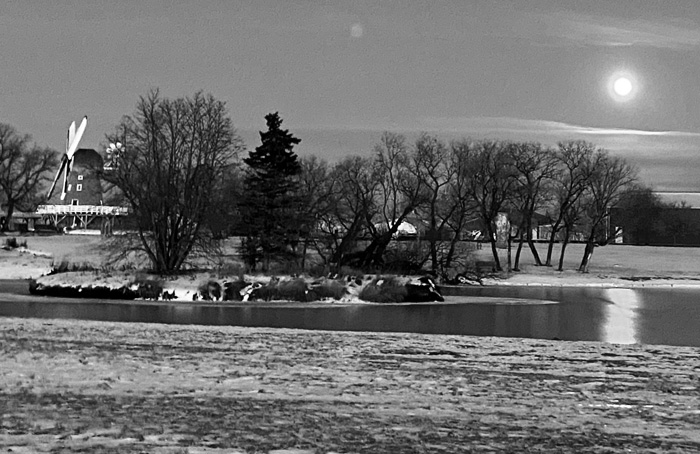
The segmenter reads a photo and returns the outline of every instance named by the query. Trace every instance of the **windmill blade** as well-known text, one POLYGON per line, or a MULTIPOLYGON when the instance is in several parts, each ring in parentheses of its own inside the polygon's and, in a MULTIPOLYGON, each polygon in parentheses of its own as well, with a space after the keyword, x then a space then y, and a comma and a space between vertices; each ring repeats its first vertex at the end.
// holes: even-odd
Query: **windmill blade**
POLYGON ((47 195, 47 200, 50 199, 55 189, 56 184, 67 162, 67 158, 65 154, 61 160, 60 166, 47 195))
POLYGON ((73 121, 69 127, 67 137, 66 148, 66 152, 67 152, 70 146, 70 145, 73 141, 75 136, 76 128, 75 121, 73 121))
POLYGON ((74 154, 78 147, 79 143, 86 128, 87 124, 87 116, 85 116, 81 122, 74 136, 72 141, 70 142, 69 147, 66 152, 68 159, 71 160, 74 154))
POLYGON ((66 194, 68 190, 68 179, 72 165, 72 159, 68 159, 70 160, 67 160, 66 165, 64 169, 64 180, 60 199, 64 201, 66 194))

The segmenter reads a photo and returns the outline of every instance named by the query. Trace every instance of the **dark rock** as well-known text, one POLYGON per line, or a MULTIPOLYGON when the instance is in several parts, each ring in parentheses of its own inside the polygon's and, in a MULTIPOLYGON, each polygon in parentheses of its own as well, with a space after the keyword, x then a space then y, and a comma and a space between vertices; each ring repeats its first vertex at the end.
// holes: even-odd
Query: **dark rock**
POLYGON ((174 291, 171 292, 163 291, 161 297, 163 300, 168 301, 176 299, 176 295, 174 291))
POLYGON ((242 296, 241 291, 245 288, 250 284, 242 280, 239 280, 231 282, 225 282, 223 286, 223 301, 242 301, 242 296))
POLYGON ((210 280, 205 283, 199 286, 198 293, 202 300, 207 301, 220 301, 222 294, 222 288, 218 281, 210 280))
POLYGON ((469 276, 463 273, 459 273, 452 279, 447 280, 445 283, 449 285, 482 285, 482 282, 479 276, 475 275, 469 276))
POLYGON ((259 283, 253 283, 243 288, 240 292, 242 302, 243 301, 251 301, 257 299, 261 299, 262 294, 261 290, 263 287, 263 285, 259 283))
POLYGON ((136 291, 138 297, 145 299, 150 299, 155 300, 159 299, 163 291, 162 285, 160 282, 153 280, 146 280, 138 283, 138 287, 136 291))
POLYGON ((435 283, 432 278, 426 276, 411 281, 406 284, 407 293, 404 300, 406 302, 432 302, 434 301, 443 302, 444 298, 440 291, 438 286, 435 283))

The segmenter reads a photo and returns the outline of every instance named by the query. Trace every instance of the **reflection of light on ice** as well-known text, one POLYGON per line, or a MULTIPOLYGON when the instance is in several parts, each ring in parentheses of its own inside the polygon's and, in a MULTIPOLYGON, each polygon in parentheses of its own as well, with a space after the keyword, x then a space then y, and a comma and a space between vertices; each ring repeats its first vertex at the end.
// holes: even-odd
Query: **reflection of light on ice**
POLYGON ((612 302, 605 307, 606 319, 603 328, 603 341, 611 343, 626 344, 637 343, 637 314, 636 312, 640 305, 639 297, 635 291, 631 289, 607 289, 606 292, 607 299, 612 302))

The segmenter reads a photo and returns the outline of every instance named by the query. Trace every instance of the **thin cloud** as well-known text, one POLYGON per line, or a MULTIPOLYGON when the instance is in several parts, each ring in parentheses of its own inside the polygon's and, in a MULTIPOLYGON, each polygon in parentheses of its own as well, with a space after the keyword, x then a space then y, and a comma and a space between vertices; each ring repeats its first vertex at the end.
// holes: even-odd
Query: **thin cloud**
POLYGON ((522 134, 565 135, 596 135, 617 136, 621 135, 630 136, 656 136, 679 137, 700 138, 700 133, 681 131, 661 131, 613 128, 602 128, 574 125, 555 121, 526 119, 507 117, 465 117, 461 118, 447 117, 427 117, 424 122, 427 129, 469 133, 494 133, 501 132, 510 135, 522 134))
POLYGON ((695 23, 686 25, 637 19, 627 19, 607 17, 596 17, 589 15, 577 13, 552 13, 542 15, 542 19, 547 26, 546 33, 573 42, 592 45, 615 46, 627 46, 636 45, 667 49, 687 50, 700 47, 700 31, 695 23))
MULTIPOLYGON (((303 141, 295 150, 301 155, 314 155, 333 162, 350 155, 372 156, 373 145, 378 142, 383 131, 399 132, 406 135, 410 144, 422 130, 435 135, 447 142, 464 138, 527 141, 537 142, 552 146, 561 141, 582 139, 588 140, 639 167, 641 180, 658 190, 679 192, 700 191, 695 169, 700 168, 700 133, 681 131, 657 131, 626 129, 601 128, 573 125, 561 122, 503 117, 433 117, 411 122, 376 122, 371 124, 347 126, 304 126, 291 124, 286 126, 303 141)), ((241 132, 250 150, 259 144, 258 128, 242 128, 241 132)))

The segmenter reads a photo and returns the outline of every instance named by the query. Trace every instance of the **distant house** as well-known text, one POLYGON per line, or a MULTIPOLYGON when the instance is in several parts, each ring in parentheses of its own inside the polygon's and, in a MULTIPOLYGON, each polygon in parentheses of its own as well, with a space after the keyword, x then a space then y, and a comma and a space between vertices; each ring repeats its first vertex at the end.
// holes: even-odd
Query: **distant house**
MULTIPOLYGON (((546 215, 535 212, 531 220, 532 237, 535 241, 548 239, 550 234, 552 220, 546 215)), ((475 241, 488 241, 487 230, 484 225, 483 221, 479 218, 475 217, 470 220, 463 231, 463 239, 475 241)), ((512 235, 517 234, 516 225, 512 224, 509 214, 504 212, 498 215, 495 223, 497 242, 503 245, 507 240, 507 238, 509 227, 512 235)), ((527 238, 524 234, 523 238, 527 238)))
MULTIPOLYGON (((407 239, 416 238, 419 232, 415 225, 407 220, 403 220, 398 226, 396 231, 393 235, 393 239, 407 239)), ((375 229, 380 232, 386 232, 388 228, 387 224, 381 223, 377 223, 373 225, 375 229)))

